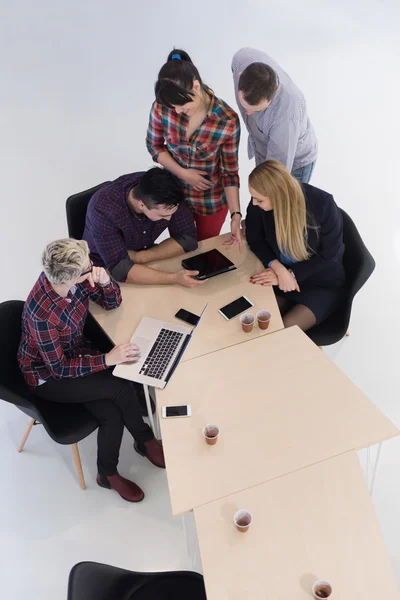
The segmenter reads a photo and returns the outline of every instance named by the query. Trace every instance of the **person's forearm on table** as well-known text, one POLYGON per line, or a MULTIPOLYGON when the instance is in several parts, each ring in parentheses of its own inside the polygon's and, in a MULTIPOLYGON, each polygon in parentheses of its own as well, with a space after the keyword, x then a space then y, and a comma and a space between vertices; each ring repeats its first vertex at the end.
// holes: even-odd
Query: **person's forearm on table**
POLYGON ((177 256, 184 253, 183 247, 173 238, 166 239, 156 246, 145 250, 135 251, 128 251, 130 258, 137 264, 142 265, 154 261, 162 260, 177 256))
POLYGON ((135 264, 128 273, 126 278, 126 282, 129 283, 147 285, 156 285, 154 284, 163 285, 174 284, 176 281, 176 274, 156 269, 140 264, 135 264))
POLYGON ((185 169, 178 164, 167 150, 163 152, 160 152, 157 158, 157 162, 173 174, 182 180, 184 179, 185 169))

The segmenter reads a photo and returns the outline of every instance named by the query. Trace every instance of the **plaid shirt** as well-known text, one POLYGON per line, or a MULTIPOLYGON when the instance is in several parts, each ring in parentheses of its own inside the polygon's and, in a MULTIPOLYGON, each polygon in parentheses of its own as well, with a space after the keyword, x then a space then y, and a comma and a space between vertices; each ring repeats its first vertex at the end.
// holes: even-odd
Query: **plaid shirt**
POLYGON ((144 215, 139 216, 133 213, 127 203, 127 197, 130 191, 140 180, 144 173, 140 172, 121 176, 113 182, 105 185, 93 195, 88 206, 83 237, 88 243, 93 261, 96 266, 102 266, 108 269, 117 281, 125 281, 127 274, 134 264, 128 254, 128 250, 139 251, 151 247, 163 231, 168 228, 171 237, 180 244, 185 252, 197 249, 197 241, 196 230, 193 216, 186 203, 180 205, 169 221, 163 219, 153 222, 144 215))
POLYGON ((84 338, 83 330, 88 310, 89 298, 107 310, 117 308, 122 300, 119 285, 112 281, 109 285, 102 287, 96 284, 93 289, 87 280, 71 289, 67 298, 62 298, 53 290, 44 273, 42 273, 31 291, 25 304, 22 319, 22 332, 18 355, 19 364, 27 384, 32 388, 36 387, 40 380, 80 377, 106 369, 105 356, 95 349, 89 340, 84 338))
POLYGON ((213 214, 223 209, 226 204, 224 188, 232 186, 239 187, 238 164, 238 151, 240 136, 240 125, 238 116, 226 103, 212 95, 209 111, 205 119, 189 140, 185 137, 188 125, 188 117, 182 113, 178 115, 175 110, 154 102, 152 106, 147 134, 146 143, 149 152, 156 162, 160 153, 168 151, 177 163, 184 168, 192 168, 208 172, 207 178, 213 183, 212 187, 205 191, 195 191, 192 186, 185 184, 185 191, 188 202, 194 213, 206 215, 213 214))

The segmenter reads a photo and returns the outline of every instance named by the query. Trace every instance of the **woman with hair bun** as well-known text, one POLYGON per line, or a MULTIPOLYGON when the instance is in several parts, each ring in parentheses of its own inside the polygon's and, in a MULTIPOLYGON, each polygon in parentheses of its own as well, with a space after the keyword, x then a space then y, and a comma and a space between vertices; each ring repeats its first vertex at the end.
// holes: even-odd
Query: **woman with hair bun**
POLYGON ((194 214, 196 223, 198 241, 219 235, 229 209, 231 216, 231 235, 230 244, 241 244, 240 228, 241 218, 239 196, 238 153, 240 134, 240 125, 238 115, 222 100, 216 97, 211 89, 203 83, 201 76, 187 53, 182 50, 173 50, 159 73, 155 88, 156 99, 151 109, 146 141, 147 148, 154 160, 181 179, 184 184, 187 201, 194 214))

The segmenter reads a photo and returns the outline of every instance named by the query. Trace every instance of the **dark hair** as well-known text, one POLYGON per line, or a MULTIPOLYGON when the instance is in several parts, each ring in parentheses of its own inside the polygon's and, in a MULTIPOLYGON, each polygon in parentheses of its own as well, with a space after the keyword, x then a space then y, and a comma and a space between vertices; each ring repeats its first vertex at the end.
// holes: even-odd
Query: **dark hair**
POLYGON ((175 49, 169 53, 167 61, 160 70, 155 88, 156 101, 160 104, 172 108, 175 106, 181 106, 193 100, 193 93, 191 92, 194 80, 198 80, 203 90, 209 92, 210 90, 202 81, 201 77, 198 70, 192 62, 190 57, 184 50, 175 49))
POLYGON ((271 100, 276 90, 278 83, 277 77, 272 68, 264 63, 256 62, 249 65, 240 75, 238 87, 239 91, 242 91, 244 99, 249 105, 254 106, 265 100, 271 100))
POLYGON ((134 195, 135 199, 140 200, 150 209, 162 205, 172 208, 184 201, 185 197, 182 184, 176 176, 163 168, 155 167, 147 171, 142 177, 134 189, 134 195))

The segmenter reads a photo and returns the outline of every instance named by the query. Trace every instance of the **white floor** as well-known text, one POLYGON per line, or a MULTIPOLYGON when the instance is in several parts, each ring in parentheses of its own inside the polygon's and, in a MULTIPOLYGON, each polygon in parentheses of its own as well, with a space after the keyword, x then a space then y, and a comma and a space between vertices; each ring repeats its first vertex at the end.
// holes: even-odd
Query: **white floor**
MULTIPOLYGON (((306 93, 310 112, 320 143, 320 156, 312 183, 334 193, 337 202, 352 215, 377 262, 376 272, 354 302, 350 337, 325 351, 386 415, 400 427, 399 320, 397 306, 400 290, 400 200, 398 178, 400 123, 398 112, 400 60, 400 6, 397 0, 303 0, 268 0, 205 2, 179 6, 157 1, 148 6, 141 3, 71 2, 48 3, 40 0, 34 6, 26 1, 8 6, 0 24, 5 25, 0 56, 6 63, 4 92, 5 110, 2 161, 6 168, 2 177, 1 256, 14 256, 2 264, 1 300, 25 295, 38 272, 41 248, 52 238, 65 234, 64 199, 71 193, 130 170, 147 168, 150 162, 143 143, 155 75, 173 44, 181 45, 193 54, 205 79, 226 101, 234 103, 228 63, 233 51, 246 44, 262 48, 278 59, 306 93), (223 20, 223 42, 206 33, 218 14, 223 20), (29 244, 30 251, 15 244, 18 231, 29 244)), ((0 402, 0 596, 12 600, 65 600, 68 572, 78 560, 96 560, 137 570, 179 569, 189 567, 180 520, 171 517, 165 473, 134 454, 127 436, 121 452, 121 471, 144 487, 147 499, 134 507, 95 484, 95 435, 80 444, 88 489, 82 493, 77 483, 70 449, 53 444, 41 427, 35 427, 21 456, 15 451, 28 419, 13 407, 0 402)), ((400 438, 384 444, 373 500, 392 562, 400 584, 400 438)), ((241 151, 242 207, 247 206, 246 177, 251 167, 246 157, 244 131, 241 151)))

